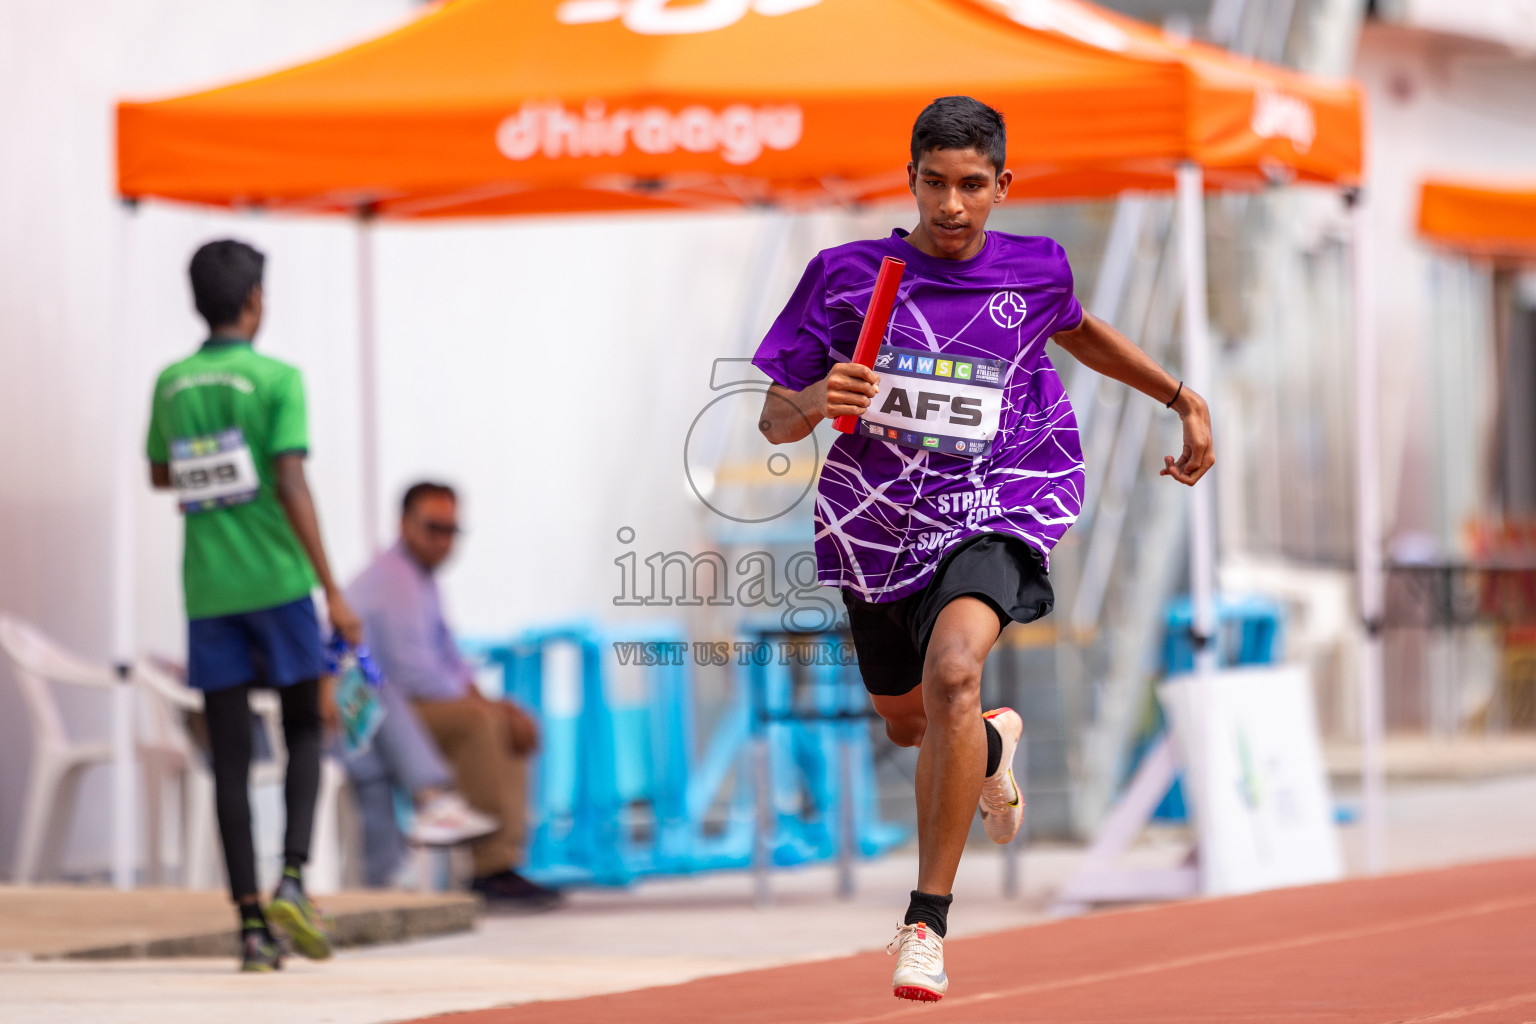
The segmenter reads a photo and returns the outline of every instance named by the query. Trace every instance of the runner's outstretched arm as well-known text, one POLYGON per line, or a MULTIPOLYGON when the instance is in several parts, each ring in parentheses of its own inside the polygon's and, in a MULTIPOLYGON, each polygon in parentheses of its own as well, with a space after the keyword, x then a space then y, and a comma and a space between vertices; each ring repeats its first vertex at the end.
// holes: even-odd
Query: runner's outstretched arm
POLYGON ((823 418, 833 418, 845 414, 860 416, 868 410, 871 400, 878 392, 879 376, 871 369, 855 363, 836 363, 825 378, 798 392, 779 385, 772 385, 765 400, 758 428, 771 444, 791 443, 806 437, 823 418))
POLYGON ((331 573, 321 538, 317 515, 304 472, 302 453, 292 452, 277 455, 274 459, 277 496, 295 533, 310 559, 318 579, 325 592, 331 624, 351 644, 356 645, 362 642, 362 626, 360 620, 351 609, 331 573))
POLYGON ((1090 369, 1123 383, 1165 404, 1177 396, 1171 407, 1180 415, 1183 427, 1183 450, 1177 461, 1171 456, 1164 456, 1165 468, 1159 473, 1191 486, 1215 464, 1208 405, 1202 397, 1176 379, 1124 335, 1106 322, 1085 313, 1078 327, 1052 336, 1059 346, 1090 369))

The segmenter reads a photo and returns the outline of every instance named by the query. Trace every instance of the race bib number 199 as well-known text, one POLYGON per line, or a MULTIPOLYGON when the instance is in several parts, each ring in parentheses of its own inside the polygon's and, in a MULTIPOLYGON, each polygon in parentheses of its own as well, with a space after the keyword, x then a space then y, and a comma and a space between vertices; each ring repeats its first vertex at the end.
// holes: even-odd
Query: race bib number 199
POLYGON ((172 441, 170 467, 172 483, 177 492, 181 511, 188 514, 247 503, 255 499, 259 489, 259 481, 251 454, 239 428, 233 428, 215 435, 172 441))
POLYGON ((881 391, 860 421, 860 433, 912 448, 968 457, 988 456, 999 426, 1004 391, 1002 360, 962 358, 935 352, 883 346, 873 367, 881 376, 881 391))

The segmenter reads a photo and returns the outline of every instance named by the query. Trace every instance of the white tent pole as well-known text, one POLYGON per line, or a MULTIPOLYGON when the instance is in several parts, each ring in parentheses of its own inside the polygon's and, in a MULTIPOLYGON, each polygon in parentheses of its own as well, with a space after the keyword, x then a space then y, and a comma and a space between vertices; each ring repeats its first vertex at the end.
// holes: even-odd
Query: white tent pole
POLYGON ((380 507, 379 457, 379 427, 377 397, 377 368, 375 302, 375 268, 372 210, 364 208, 359 212, 357 242, 358 310, 359 326, 360 454, 361 495, 363 539, 370 559, 381 549, 378 514, 380 507))
POLYGON ((1382 740, 1384 731, 1382 618, 1384 609, 1384 585, 1382 509, 1380 471, 1378 356, 1372 287, 1370 237, 1364 192, 1356 189, 1346 195, 1351 208, 1353 247, 1356 421, 1356 557, 1360 612, 1364 630, 1360 654, 1359 679, 1363 830, 1366 874, 1378 874, 1384 869, 1384 829, 1382 740))
MULTIPOLYGON (((113 689, 111 708, 112 790, 111 875, 114 888, 125 891, 134 888, 137 804, 135 770, 135 714, 129 668, 134 656, 134 557, 133 488, 143 461, 134 445, 137 404, 130 400, 133 388, 113 387, 112 423, 114 436, 108 446, 112 459, 109 505, 110 581, 110 653, 121 683, 113 689)), ((131 266, 131 246, 135 207, 124 203, 115 214, 116 249, 114 316, 107 333, 114 381, 131 380, 130 339, 125 312, 129 305, 128 277, 131 266)))
MULTIPOLYGON (((1217 611, 1215 601, 1215 564, 1213 482, 1205 478, 1191 490, 1190 523, 1191 631, 1195 673, 1185 776, 1192 784, 1198 834, 1206 831, 1199 815, 1210 806, 1214 791, 1210 777, 1213 761, 1213 703, 1215 692, 1217 611)), ((1177 171, 1177 207, 1181 280, 1185 384, 1210 402, 1214 396, 1207 303, 1207 269, 1203 171, 1199 166, 1186 162, 1177 171)), ((1202 886, 1209 879, 1202 863, 1202 886)))
MULTIPOLYGON (((1125 297, 1148 204, 1145 196, 1127 193, 1119 196, 1104 248, 1093 294, 1088 309, 1097 317, 1111 323, 1119 322, 1120 309, 1125 297)), ((1097 415, 1096 389, 1102 377, 1082 363, 1074 360, 1067 391, 1075 400, 1075 410, 1080 436, 1088 433, 1091 419, 1097 415)))
MULTIPOLYGON (((1207 304, 1207 280, 1203 172, 1196 164, 1183 164, 1177 173, 1177 197, 1180 239, 1185 384, 1209 402, 1213 400, 1213 375, 1207 304)), ((1192 490, 1191 525, 1191 561, 1192 625, 1197 673, 1205 674, 1216 669, 1215 635, 1216 631, 1214 521, 1211 483, 1205 480, 1192 490)))

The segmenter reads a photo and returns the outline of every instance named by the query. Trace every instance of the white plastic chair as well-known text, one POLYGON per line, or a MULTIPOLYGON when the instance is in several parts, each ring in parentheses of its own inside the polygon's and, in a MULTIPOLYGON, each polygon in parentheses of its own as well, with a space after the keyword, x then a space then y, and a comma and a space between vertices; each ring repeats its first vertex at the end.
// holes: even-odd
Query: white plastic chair
MULTIPOLYGON (((0 613, 0 650, 7 656, 31 720, 34 749, 12 879, 19 886, 37 881, 41 865, 58 865, 71 820, 79 782, 85 768, 112 760, 110 741, 80 740, 69 737, 54 691, 56 684, 88 688, 107 696, 121 683, 113 670, 72 655, 28 623, 0 613)), ((224 873, 217 853, 212 777, 186 729, 184 712, 202 710, 202 695, 180 682, 181 669, 169 662, 146 658, 135 663, 132 677, 138 694, 152 699, 138 700, 135 751, 143 783, 147 815, 144 823, 145 861, 151 881, 162 881, 163 865, 161 857, 163 796, 166 782, 179 783, 182 885, 195 888, 217 887, 224 873)), ((346 819, 351 803, 340 798, 346 772, 332 758, 323 760, 309 888, 318 893, 339 890, 348 861, 342 843, 357 832, 346 819)), ((252 787, 282 786, 287 755, 282 743, 280 704, 274 693, 260 692, 253 697, 252 708, 263 717, 275 757, 252 764, 252 787)))
POLYGON ((87 662, 65 651, 33 627, 13 617, 0 614, 0 646, 12 664, 14 675, 31 718, 34 748, 13 872, 13 883, 25 886, 36 880, 40 863, 59 865, 81 775, 87 767, 112 761, 111 742, 74 740, 68 735, 53 690, 54 683, 96 690, 107 697, 120 682, 112 669, 87 662))
POLYGON ((174 782, 179 799, 180 881, 183 887, 193 889, 217 888, 220 884, 212 775, 187 727, 187 715, 203 710, 202 694, 186 686, 180 666, 152 656, 139 658, 132 668, 132 680, 137 688, 140 732, 155 749, 141 753, 141 775, 145 788, 145 874, 151 885, 165 881, 162 854, 163 803, 166 784, 174 782))
MULTIPOLYGON (((224 874, 218 853, 212 777, 199 750, 186 730, 184 714, 203 710, 203 693, 185 686, 183 669, 167 660, 142 657, 134 666, 135 680, 150 699, 143 702, 153 709, 140 724, 154 736, 165 738, 164 746, 177 751, 144 764, 149 809, 146 816, 155 843, 148 868, 158 880, 159 804, 167 781, 178 781, 182 798, 183 884, 190 888, 214 888, 223 883, 224 874)), ((346 780, 343 768, 330 757, 323 758, 310 868, 307 872, 308 889, 318 894, 337 891, 341 887, 343 866, 349 861, 344 842, 349 833, 345 816, 350 804, 339 795, 346 780)), ((260 718, 272 748, 272 758, 253 761, 250 774, 250 788, 283 787, 286 767, 280 701, 275 693, 259 689, 251 695, 251 709, 260 718)), ((276 880, 262 879, 264 889, 276 880)))

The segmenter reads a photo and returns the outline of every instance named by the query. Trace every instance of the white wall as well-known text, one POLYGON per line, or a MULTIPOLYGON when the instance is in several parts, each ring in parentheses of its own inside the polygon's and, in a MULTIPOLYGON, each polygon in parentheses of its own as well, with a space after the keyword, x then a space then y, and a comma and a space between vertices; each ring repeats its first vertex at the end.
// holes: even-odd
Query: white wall
MULTIPOLYGON (((339 0, 318 6, 294 0, 230 0, 213 5, 182 0, 89 0, 64 6, 40 0, 11 0, 0 7, 0 165, 0 438, 0 609, 23 615, 86 654, 108 656, 107 503, 115 436, 109 421, 115 387, 131 389, 135 405, 144 406, 152 364, 195 344, 199 331, 177 276, 195 241, 218 229, 209 221, 150 225, 133 249, 132 293, 118 306, 118 208, 112 198, 112 101, 118 97, 168 94, 254 73, 337 47, 395 23, 411 9, 407 0, 339 0), (131 372, 116 380, 111 369, 114 346, 132 346, 131 372)), ((175 546, 169 509, 144 495, 138 563, 145 569, 139 594, 145 633, 162 647, 175 642, 175 546)), ((9 863, 29 749, 28 726, 6 670, 0 667, 0 867, 9 863)), ((91 779, 85 801, 95 812, 78 815, 73 864, 88 869, 102 862, 104 779, 91 779)), ((296 251, 334 244, 336 229, 316 227, 287 232, 296 251)), ((309 268, 316 293, 330 277, 345 288, 347 266, 330 269, 317 251, 309 268)), ((319 303, 311 314, 296 308, 277 312, 278 321, 335 321, 319 303)), ((87 706, 71 718, 82 731, 100 731, 102 718, 87 706)), ((299 277, 300 255, 275 261, 275 280, 299 277)))
MULTIPOLYGON (((633 527, 640 551, 694 549, 704 509, 687 489, 682 455, 688 426, 710 399, 710 366, 715 357, 751 354, 735 318, 742 304, 753 246, 766 232, 765 217, 646 217, 548 220, 511 226, 404 227, 384 232, 379 256, 386 287, 382 301, 382 436, 388 537, 394 529, 396 496, 413 478, 443 477, 466 486, 463 513, 469 533, 445 578, 457 620, 468 632, 504 632, 512 625, 602 612, 617 593, 618 528, 633 527)), ((768 287, 786 295, 796 279, 782 267, 768 287)))
POLYGON ((1536 47, 1536 1, 1524 0, 1394 0, 1388 5, 1390 14, 1405 23, 1417 27, 1500 42, 1530 50, 1536 47))
POLYGON ((1389 533, 1417 533, 1443 546, 1459 544, 1465 519, 1478 511, 1486 494, 1488 416, 1493 408, 1490 329, 1479 296, 1481 270, 1458 260, 1439 257, 1419 241, 1416 230, 1420 185, 1428 177, 1485 181, 1529 180, 1536 165, 1536 120, 1530 113, 1536 93, 1536 59, 1489 43, 1373 22, 1362 35, 1356 73, 1368 92, 1368 180, 1377 269, 1374 284, 1380 331, 1384 439, 1383 470, 1389 533))
MULTIPOLYGON (((347 222, 228 215, 150 203, 130 218, 112 199, 112 100, 169 94, 291 63, 390 27, 415 7, 404 0, 222 0, 87 0, 73 5, 9 0, 0 15, 0 140, 0 543, 0 610, 22 615, 93 659, 109 657, 108 502, 113 459, 138 460, 154 372, 202 340, 185 281, 185 264, 198 243, 225 235, 247 239, 268 253, 267 320, 257 346, 304 369, 311 409, 311 476, 332 561, 345 578, 364 565, 358 449, 356 228, 347 222), (111 423, 113 397, 126 393, 133 416, 123 432, 111 423)), ((737 322, 766 217, 744 215, 581 219, 378 227, 376 241, 384 530, 392 537, 399 489, 420 475, 445 478, 463 487, 468 535, 444 582, 450 613, 467 632, 498 634, 535 622, 613 610, 619 526, 635 527, 640 551, 692 547, 706 515, 684 485, 683 434, 709 397, 709 366, 714 357, 748 354, 757 328, 737 322)), ((180 523, 169 500, 144 486, 136 490, 133 511, 136 647, 179 655, 184 643, 179 577, 180 523)), ((0 666, 0 871, 10 866, 30 746, 28 725, 5 666, 0 666)), ((888 217, 862 224, 825 215, 797 220, 786 255, 764 282, 771 316, 811 251, 888 217)), ((90 779, 66 860, 73 871, 101 871, 107 855, 106 779, 90 779)), ((70 716, 81 731, 104 735, 105 715, 87 705, 70 716)))

